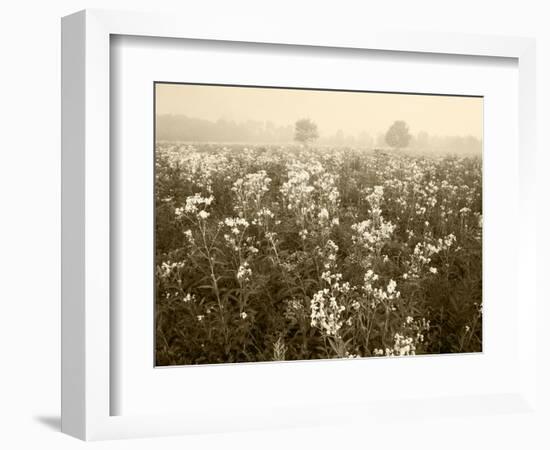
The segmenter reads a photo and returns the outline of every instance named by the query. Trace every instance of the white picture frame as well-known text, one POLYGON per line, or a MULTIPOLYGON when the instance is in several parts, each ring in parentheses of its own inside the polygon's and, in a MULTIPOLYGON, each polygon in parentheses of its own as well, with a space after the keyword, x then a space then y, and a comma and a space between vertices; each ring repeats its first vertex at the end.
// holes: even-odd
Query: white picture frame
POLYGON ((518 303, 517 330, 520 366, 518 379, 514 389, 494 395, 471 395, 467 398, 431 398, 403 401, 400 406, 413 415, 436 403, 441 415, 495 413, 505 410, 520 412, 533 410, 536 406, 536 313, 536 294, 534 284, 529 282, 531 273, 535 273, 536 239, 531 231, 536 226, 534 185, 535 161, 535 41, 525 38, 474 36, 470 35, 402 33, 371 29, 360 33, 343 29, 335 36, 314 27, 283 30, 257 21, 235 29, 231 24, 213 29, 189 16, 175 17, 170 15, 87 10, 62 18, 62 347, 62 431, 85 440, 158 436, 201 432, 242 430, 352 420, 382 414, 391 419, 392 402, 346 403, 326 411, 311 404, 296 408, 277 407, 272 411, 235 412, 234 420, 225 420, 228 410, 223 407, 207 416, 188 412, 176 414, 111 415, 111 393, 114 388, 110 376, 112 323, 110 319, 110 266, 111 248, 110 179, 115 176, 110 169, 110 39, 112 35, 195 39, 249 43, 258 43, 422 53, 513 58, 518 62, 519 86, 518 111, 519 149, 518 211, 522 219, 519 223, 517 265, 518 286, 522 286, 521 299, 518 303))

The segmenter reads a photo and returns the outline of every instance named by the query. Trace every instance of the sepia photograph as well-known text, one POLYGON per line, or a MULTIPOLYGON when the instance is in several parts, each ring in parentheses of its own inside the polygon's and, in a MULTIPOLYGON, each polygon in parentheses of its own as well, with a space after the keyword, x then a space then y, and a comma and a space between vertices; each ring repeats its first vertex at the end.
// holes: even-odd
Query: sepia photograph
POLYGON ((473 353, 482 351, 482 196, 483 96, 454 95, 155 82, 154 89, 155 227, 155 366, 162 366, 473 353))

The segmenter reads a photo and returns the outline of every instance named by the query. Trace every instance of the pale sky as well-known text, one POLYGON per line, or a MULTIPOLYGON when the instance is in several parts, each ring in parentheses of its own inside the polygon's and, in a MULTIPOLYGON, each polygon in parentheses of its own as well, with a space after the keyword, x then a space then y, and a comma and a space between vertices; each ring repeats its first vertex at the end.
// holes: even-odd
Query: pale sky
POLYGON ((373 136, 386 131, 395 120, 407 121, 412 134, 425 131, 431 135, 460 136, 470 135, 482 139, 483 135, 483 99, 478 97, 455 97, 449 96, 327 91, 194 85, 174 84, 156 84, 156 114, 181 114, 191 117, 215 121, 221 118, 241 122, 249 120, 270 121, 277 125, 289 125, 301 118, 308 117, 317 123, 321 135, 331 135, 340 129, 347 135, 356 135, 364 130, 373 136))

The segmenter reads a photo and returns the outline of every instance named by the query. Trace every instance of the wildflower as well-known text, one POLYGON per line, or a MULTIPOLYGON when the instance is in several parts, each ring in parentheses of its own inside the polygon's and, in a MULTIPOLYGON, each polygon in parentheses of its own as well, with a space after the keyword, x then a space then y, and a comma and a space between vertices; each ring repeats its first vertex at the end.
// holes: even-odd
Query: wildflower
POLYGON ((343 324, 343 321, 341 316, 345 308, 343 305, 339 305, 335 297, 331 295, 329 289, 326 288, 315 293, 310 303, 311 315, 311 326, 318 328, 325 334, 328 336, 337 336, 339 331, 343 324))
POLYGON ((383 304, 391 310, 395 310, 394 304, 401 296, 400 292, 396 290, 397 283, 391 279, 385 289, 374 286, 379 277, 370 269, 364 274, 364 283, 362 287, 362 290, 366 297, 369 307, 374 310, 381 304, 383 304))
POLYGON ((320 212, 318 213, 318 217, 321 221, 325 221, 329 219, 329 213, 327 209, 326 208, 322 208, 320 212))
MULTIPOLYGON (((385 244, 391 237, 396 226, 385 220, 382 216, 378 216, 376 221, 369 219, 352 225, 351 228, 355 233, 352 237, 353 243, 360 246, 365 250, 367 255, 379 254, 385 244)), ((364 260, 364 265, 368 267, 371 263, 370 257, 364 260)))
POLYGON ((252 274, 252 271, 249 266, 248 262, 244 262, 244 263, 240 265, 237 271, 237 275, 236 276, 238 281, 243 282, 247 282, 252 274))
POLYGON ((203 197, 198 193, 188 197, 187 196, 184 211, 188 213, 197 213, 199 210, 199 206, 210 206, 214 199, 213 195, 208 197, 203 197))
POLYGON ((198 214, 198 216, 199 218, 204 220, 208 218, 209 216, 211 214, 203 210, 201 210, 198 214))
POLYGON ((162 262, 160 266, 157 266, 157 273, 161 279, 166 279, 170 278, 173 274, 177 274, 179 270, 181 270, 185 265, 185 261, 177 262, 166 261, 162 262))
POLYGON ((246 312, 244 312, 244 311, 240 313, 241 320, 242 318, 243 320, 247 318, 247 316, 248 316, 246 312))
POLYGON ((186 303, 195 300, 195 296, 191 294, 187 293, 182 299, 183 302, 186 303))
POLYGON ((266 171, 262 170, 258 172, 248 174, 241 178, 238 179, 234 182, 231 190, 234 192, 236 199, 236 204, 235 209, 238 213, 240 217, 247 217, 252 211, 261 209, 261 204, 264 196, 269 190, 271 180, 267 175, 266 171))
POLYGON ((453 245, 454 242, 456 242, 456 237, 454 234, 450 234, 444 238, 444 243, 447 248, 448 248, 453 245))
POLYGON ((197 315, 197 319, 199 322, 203 320, 204 319, 204 315, 197 315))
POLYGON ((256 212, 256 218, 251 221, 255 225, 263 226, 267 226, 270 219, 274 218, 274 214, 270 209, 263 207, 265 208, 263 208, 256 212))
POLYGON ((233 230, 238 230, 240 226, 244 229, 245 229, 249 227, 249 223, 246 219, 240 218, 226 218, 223 223, 228 227, 232 229, 233 230))
POLYGON ((433 267, 430 267, 429 269, 430 273, 435 274, 437 274, 438 270, 437 272, 437 268, 433 267))

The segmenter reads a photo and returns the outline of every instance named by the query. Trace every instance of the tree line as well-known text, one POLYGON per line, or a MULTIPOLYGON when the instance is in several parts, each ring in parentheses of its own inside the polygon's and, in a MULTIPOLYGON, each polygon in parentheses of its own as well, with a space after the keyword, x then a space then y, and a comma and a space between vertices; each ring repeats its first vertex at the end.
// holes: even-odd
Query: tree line
POLYGON ((387 131, 373 136, 364 131, 355 135, 346 134, 341 130, 329 135, 321 135, 317 125, 314 121, 308 118, 299 119, 294 125, 277 125, 269 121, 248 120, 243 122, 221 119, 214 121, 188 117, 184 115, 159 115, 156 119, 156 139, 160 141, 204 142, 223 142, 287 144, 294 141, 306 145, 318 144, 342 147, 389 148, 397 149, 406 148, 425 151, 444 151, 454 153, 481 153, 483 143, 478 139, 471 136, 434 136, 422 131, 412 135, 407 123, 402 120, 397 120, 389 127, 387 131))

